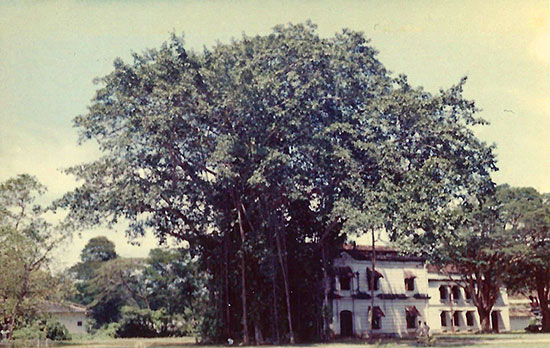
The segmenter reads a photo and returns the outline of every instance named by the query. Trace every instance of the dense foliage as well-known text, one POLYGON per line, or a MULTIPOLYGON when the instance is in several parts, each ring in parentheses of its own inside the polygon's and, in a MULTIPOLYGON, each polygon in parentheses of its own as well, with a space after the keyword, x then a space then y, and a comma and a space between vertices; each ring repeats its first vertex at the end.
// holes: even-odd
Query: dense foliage
POLYGON ((98 81, 102 83, 87 113, 74 119, 82 140, 96 139, 103 154, 98 160, 66 170, 84 183, 57 203, 70 210, 66 223, 81 228, 102 223, 110 225, 124 218, 130 220, 128 234, 139 235, 150 229, 162 240, 169 236, 188 242, 203 271, 209 275, 210 304, 203 320, 203 336, 210 339, 240 338, 246 345, 252 338, 258 343, 317 339, 327 334, 330 262, 348 233, 360 234, 385 227, 394 240, 402 233, 416 238, 419 230, 434 232, 427 225, 451 205, 461 204, 471 194, 493 190, 488 174, 494 167, 492 149, 478 140, 469 127, 485 122, 475 117, 475 104, 462 97, 463 82, 434 96, 408 84, 405 77, 392 78, 376 58, 376 52, 361 33, 346 30, 330 38, 319 38, 312 24, 280 26, 267 36, 248 37, 196 53, 186 50, 181 39, 175 36, 159 49, 136 54, 131 65, 117 58, 114 71, 98 81))
MULTIPOLYGON (((509 273, 515 258, 514 251, 517 247, 514 242, 511 230, 507 228, 508 218, 506 213, 508 186, 498 186, 494 192, 483 193, 470 197, 470 201, 449 211, 440 218, 441 223, 434 223, 431 228, 438 229, 437 233, 428 233, 415 240, 413 250, 421 250, 426 257, 433 263, 440 266, 443 271, 469 294, 478 311, 482 332, 492 332, 490 315, 493 307, 499 298, 501 289, 504 285, 505 275, 509 273)), ((401 241, 402 244, 411 243, 410 239, 401 241)))
POLYGON ((182 320, 175 320, 174 316, 170 315, 163 309, 156 310, 146 309, 141 309, 134 307, 122 307, 122 318, 118 323, 116 330, 115 337, 125 338, 134 337, 155 337, 182 336, 188 333, 182 320))
POLYGON ((81 261, 69 270, 76 282, 77 291, 71 300, 88 307, 93 317, 92 329, 106 328, 111 323, 117 323, 111 334, 120 337, 131 337, 135 334, 141 337, 153 337, 196 333, 205 309, 205 276, 199 273, 196 262, 191 257, 186 249, 151 249, 148 259, 117 257, 114 244, 105 237, 97 237, 89 240, 81 254, 81 261), (153 328, 140 332, 140 325, 153 328))
POLYGON ((532 295, 536 297, 542 317, 541 328, 543 332, 550 332, 550 198, 550 194, 541 194, 533 188, 509 188, 506 197, 508 203, 506 207, 506 213, 509 218, 508 223, 509 227, 513 233, 516 246, 513 251, 515 260, 506 276, 506 282, 509 289, 514 292, 523 294, 527 296, 532 295))
POLYGON ((123 293, 115 291, 107 292, 94 281, 98 275, 98 273, 104 263, 117 258, 114 244, 105 237, 96 237, 89 240, 81 253, 79 262, 69 269, 69 273, 71 277, 75 281, 76 291, 70 300, 88 307, 91 315, 93 319, 92 324, 92 328, 98 328, 106 324, 119 320, 121 316, 120 311, 121 307, 125 304, 123 293))

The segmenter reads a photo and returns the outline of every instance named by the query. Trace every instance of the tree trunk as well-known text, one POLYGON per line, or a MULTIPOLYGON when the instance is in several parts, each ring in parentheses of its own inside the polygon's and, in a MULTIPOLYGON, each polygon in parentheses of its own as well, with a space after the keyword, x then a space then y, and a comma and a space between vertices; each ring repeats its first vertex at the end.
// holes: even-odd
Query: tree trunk
MULTIPOLYGON (((280 342, 279 317, 278 319, 278 301, 276 272, 277 266, 276 268, 276 263, 277 263, 275 254, 274 252, 271 259, 272 265, 271 279, 272 285, 272 293, 273 307, 272 305, 273 320, 272 325, 274 337, 274 343, 278 345, 280 342)), ((273 241, 273 237, 270 233, 270 242, 272 250, 274 249, 273 241)))
MULTIPOLYGON (((321 313, 322 313, 323 327, 322 337, 321 337, 324 342, 328 341, 329 335, 329 318, 324 307, 329 308, 329 300, 328 296, 329 294, 330 282, 327 271, 328 264, 327 262, 325 249, 324 244, 321 250, 322 254, 323 268, 323 296, 324 294, 323 307, 321 313)), ((330 314, 332 315, 332 310, 330 314)))
POLYGON ((290 343, 294 345, 295 341, 293 332, 292 319, 290 301, 290 294, 289 290, 288 277, 287 268, 283 259, 281 248, 281 243, 280 238, 279 231, 277 228, 276 235, 276 241, 278 254, 282 272, 286 298, 287 312, 289 327, 290 343))
POLYGON ((372 338, 373 332, 374 309, 374 296, 375 274, 376 255, 375 248, 375 233, 374 229, 371 229, 372 239, 372 251, 371 256, 372 270, 370 279, 371 299, 370 322, 369 329, 370 327, 370 338, 372 338))
POLYGON ((491 322, 490 313, 492 311, 477 307, 479 308, 477 308, 480 319, 481 331, 481 332, 485 333, 489 333, 492 332, 491 322))
POLYGON ((549 333, 550 331, 550 308, 549 310, 548 305, 547 303, 546 307, 542 307, 542 300, 541 302, 542 324, 542 332, 549 333))
POLYGON ((272 287, 273 295, 273 305, 272 309, 273 313, 273 321, 272 325, 275 336, 274 338, 274 342, 276 345, 280 344, 280 332, 279 328, 278 309, 278 304, 277 297, 278 299, 276 288, 276 283, 277 282, 273 281, 273 289, 272 287))
POLYGON ((241 294, 243 310, 242 318, 243 330, 243 345, 250 345, 249 337, 249 333, 247 319, 247 306, 246 283, 246 278, 245 243, 245 234, 242 222, 242 219, 240 205, 236 205, 237 212, 240 232, 242 249, 241 260, 241 270, 242 268, 241 277, 241 282, 242 292, 241 294))
POLYGON ((228 256, 229 250, 229 235, 227 230, 224 234, 224 270, 225 304, 225 330, 226 338, 231 338, 231 330, 230 311, 229 288, 229 281, 228 277, 229 271, 229 254, 228 256))
POLYGON ((550 277, 545 269, 539 269, 536 274, 537 290, 537 294, 539 301, 542 317, 542 332, 550 332, 550 302, 549 298, 550 292, 550 277))
POLYGON ((263 333, 262 333, 260 325, 258 321, 255 321, 254 324, 255 343, 257 345, 262 345, 264 344, 263 333))

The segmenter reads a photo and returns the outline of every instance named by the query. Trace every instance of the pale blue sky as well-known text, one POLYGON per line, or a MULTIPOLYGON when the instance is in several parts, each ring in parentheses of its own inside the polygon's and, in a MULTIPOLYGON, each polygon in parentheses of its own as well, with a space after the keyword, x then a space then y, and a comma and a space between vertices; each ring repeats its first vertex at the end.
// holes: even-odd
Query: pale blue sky
MULTIPOLYGON (((477 132, 483 140, 497 145, 499 171, 494 176, 497 183, 508 183, 514 186, 532 186, 543 192, 550 192, 550 1, 330 1, 36 1, 3 1, 0 5, 0 181, 23 172, 34 174, 49 188, 48 199, 56 198, 76 185, 74 181, 60 173, 58 169, 93 159, 98 154, 93 144, 78 147, 76 132, 70 124, 75 115, 85 112, 95 89, 91 79, 111 72, 114 57, 128 58, 131 52, 159 46, 172 32, 185 34, 188 47, 196 49, 246 34, 267 34, 275 24, 311 20, 318 25, 321 36, 329 36, 345 27, 365 32, 379 52, 379 58, 393 73, 407 73, 410 82, 432 92, 456 83, 466 74, 469 79, 464 93, 484 110, 480 115, 492 123, 477 132)), ((145 239, 143 248, 126 247, 123 234, 110 235, 124 255, 143 255, 154 242, 152 238, 145 239)), ((83 238, 75 238, 71 247, 64 255, 62 262, 71 264, 91 234, 84 234, 83 238)))

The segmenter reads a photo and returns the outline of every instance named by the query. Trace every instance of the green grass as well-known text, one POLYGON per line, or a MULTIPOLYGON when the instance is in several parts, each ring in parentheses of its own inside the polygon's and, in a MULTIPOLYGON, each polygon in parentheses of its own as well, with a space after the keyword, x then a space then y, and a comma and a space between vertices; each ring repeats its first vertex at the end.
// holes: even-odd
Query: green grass
MULTIPOLYGON (((461 348, 550 348, 550 334, 529 334, 521 332, 522 333, 490 334, 436 335, 430 347, 439 348, 455 347, 461 348)), ((145 339, 140 338, 128 339, 91 339, 84 337, 70 341, 58 343, 55 345, 69 348, 164 348, 207 347, 211 348, 218 347, 228 347, 226 346, 208 346, 196 345, 194 337, 145 339)), ((407 348, 428 346, 413 340, 381 340, 371 343, 359 340, 334 341, 326 344, 298 344, 292 347, 299 348, 306 347, 329 348, 363 348, 367 347, 388 348, 407 348)), ((283 346, 287 348, 291 346, 283 346)))

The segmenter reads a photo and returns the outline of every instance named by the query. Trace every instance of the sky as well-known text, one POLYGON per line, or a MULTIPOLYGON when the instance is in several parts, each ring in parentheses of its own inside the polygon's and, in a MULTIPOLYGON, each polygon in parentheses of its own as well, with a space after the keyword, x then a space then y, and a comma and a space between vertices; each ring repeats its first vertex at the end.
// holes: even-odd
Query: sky
MULTIPOLYGON (((318 25, 319 35, 327 37, 346 28, 364 32, 378 52, 378 59, 395 74, 406 73, 410 83, 433 93, 458 83, 461 77, 468 76, 464 94, 482 110, 479 115, 489 121, 490 125, 475 130, 478 136, 489 144, 495 144, 499 170, 493 176, 496 183, 533 187, 542 192, 550 192, 550 1, 395 1, 391 0, 329 1, 218 1, 118 0, 38 1, 4 0, 0 3, 0 182, 21 173, 33 174, 49 189, 43 201, 51 201, 77 186, 75 179, 62 173, 61 169, 96 159, 100 153, 93 142, 78 145, 77 130, 72 127, 72 118, 85 112, 96 89, 92 79, 108 74, 113 68, 112 62, 117 57, 130 61, 131 53, 158 47, 173 33, 185 35, 186 48, 196 50, 243 36, 268 34, 275 25, 311 21, 318 25)), ((102 228, 77 234, 55 254, 58 267, 70 266, 77 261, 80 251, 91 237, 104 235, 113 240, 121 256, 145 256, 157 243, 152 235, 142 239, 139 246, 130 245, 120 228, 110 231, 102 228)))

